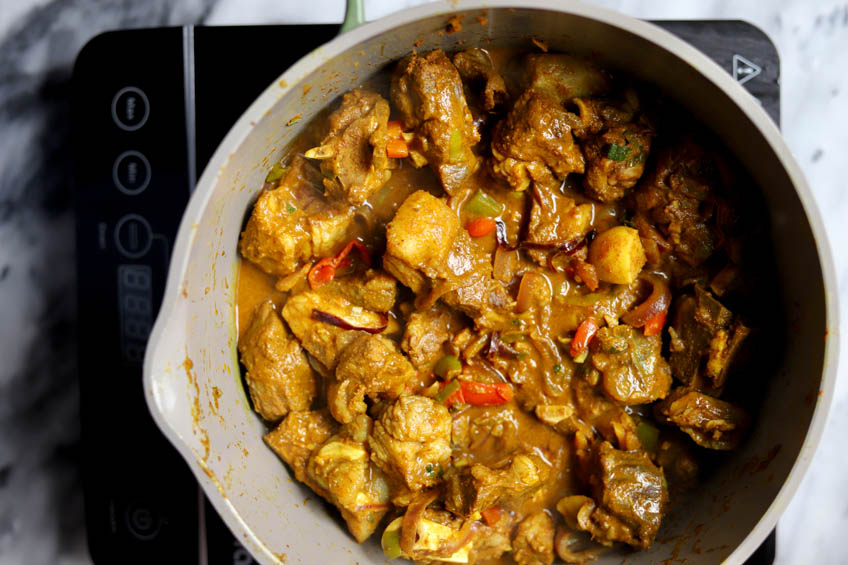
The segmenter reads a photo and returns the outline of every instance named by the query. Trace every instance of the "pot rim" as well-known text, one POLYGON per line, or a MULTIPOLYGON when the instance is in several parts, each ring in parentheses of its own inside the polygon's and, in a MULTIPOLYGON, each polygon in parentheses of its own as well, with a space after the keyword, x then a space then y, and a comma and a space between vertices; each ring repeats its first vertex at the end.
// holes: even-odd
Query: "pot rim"
POLYGON ((838 368, 839 326, 838 285, 830 246, 822 218, 811 189, 776 125, 754 98, 723 69, 696 48, 659 27, 645 21, 604 8, 576 1, 542 0, 444 0, 401 10, 342 34, 307 54, 284 72, 254 101, 233 126, 218 147, 201 176, 186 208, 178 231, 170 263, 163 301, 148 342, 143 371, 145 396, 154 421, 186 460, 206 494, 229 527, 242 539, 250 539, 263 553, 263 560, 280 561, 253 533, 219 490, 215 480, 204 472, 205 466, 182 440, 157 406, 154 378, 154 359, 167 328, 180 320, 177 301, 186 271, 197 224, 209 202, 216 179, 230 157, 250 134, 252 121, 257 122, 283 95, 298 87, 302 79, 325 61, 349 50, 359 43, 392 29, 424 18, 463 11, 511 8, 552 11, 592 19, 637 36, 659 47, 689 64, 718 88, 742 110, 779 159, 794 187, 809 222, 816 245, 823 281, 826 312, 826 338, 820 394, 799 454, 786 479, 767 510, 741 543, 727 558, 726 563, 741 563, 751 555, 774 527, 795 493, 811 461, 823 433, 832 400, 838 368))

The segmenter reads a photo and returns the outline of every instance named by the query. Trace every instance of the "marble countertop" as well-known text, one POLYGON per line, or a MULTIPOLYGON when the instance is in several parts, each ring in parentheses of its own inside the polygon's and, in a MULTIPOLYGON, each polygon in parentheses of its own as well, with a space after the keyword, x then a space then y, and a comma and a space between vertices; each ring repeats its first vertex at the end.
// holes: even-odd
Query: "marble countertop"
MULTIPOLYGON (((76 317, 74 293, 75 269, 70 184, 72 165, 69 146, 69 77, 76 52, 93 36, 108 29, 196 23, 221 24, 339 22, 343 15, 343 0, 312 0, 308 3, 273 0, 164 0, 106 3, 91 0, 4 0, 0 15, 0 331, 0 503, 0 564, 87 563, 79 470, 79 413, 73 334, 76 317)), ((756 2, 629 0, 601 0, 596 3, 639 17, 658 19, 744 19, 760 27, 775 41, 782 59, 782 127, 786 139, 809 180, 826 223, 835 257, 844 320, 848 301, 848 194, 843 188, 848 137, 848 6, 843 1, 763 0, 756 2)), ((844 434, 848 431, 848 381, 843 373, 838 381, 830 417, 821 445, 798 492, 779 523, 777 563, 847 563, 848 557, 841 538, 848 529, 848 451, 844 434)), ((370 20, 418 2, 414 0, 366 0, 366 15, 370 20)))

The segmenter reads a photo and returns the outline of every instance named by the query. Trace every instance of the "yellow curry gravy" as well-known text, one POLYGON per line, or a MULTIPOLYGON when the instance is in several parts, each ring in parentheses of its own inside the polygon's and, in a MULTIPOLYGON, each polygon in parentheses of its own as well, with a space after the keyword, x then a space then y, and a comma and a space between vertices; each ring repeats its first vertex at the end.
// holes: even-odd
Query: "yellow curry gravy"
MULTIPOLYGON (((497 175, 496 142, 522 144, 502 131, 522 99, 524 54, 513 50, 490 50, 489 57, 503 77, 507 97, 495 111, 481 111, 480 76, 463 84, 476 127, 482 134, 474 148, 481 165, 455 189, 436 171, 433 144, 423 144, 431 166, 415 166, 414 157, 390 160, 390 178, 359 205, 344 234, 330 252, 304 260, 286 274, 271 274, 259 263, 240 258, 237 303, 240 349, 255 404, 264 358, 251 351, 257 336, 248 336, 263 304, 271 301, 278 329, 261 334, 288 344, 292 323, 285 310, 291 297, 311 291, 307 276, 320 259, 332 256, 353 239, 367 245, 376 269, 387 252, 387 227, 410 196, 422 190, 442 200, 464 226, 481 215, 468 205, 481 192, 497 203, 499 228, 473 239, 474 252, 493 263, 493 276, 509 303, 485 323, 475 324, 461 307, 452 313, 451 337, 442 344, 441 353, 417 368, 402 393, 438 398, 445 379, 433 372, 444 354, 462 361, 461 378, 484 383, 508 383, 513 393, 508 401, 494 406, 453 405, 450 409, 450 467, 437 469, 440 481, 478 466, 499 470, 514 453, 527 453, 547 467, 544 482, 524 495, 502 499, 496 505, 508 521, 485 531, 505 531, 510 548, 471 556, 485 563, 550 563, 549 559, 590 559, 603 546, 621 542, 647 548, 671 496, 695 485, 704 451, 734 448, 749 420, 741 408, 719 399, 728 387, 727 369, 748 329, 717 300, 743 295, 751 280, 741 271, 740 253, 744 246, 724 221, 730 207, 743 204, 719 194, 710 181, 736 187, 733 165, 680 135, 680 128, 696 127, 689 121, 662 117, 669 107, 644 101, 640 110, 631 110, 633 93, 571 101, 562 107, 577 115, 598 111, 597 133, 573 134, 585 153, 586 174, 627 175, 637 168, 641 178, 618 197, 609 196, 613 186, 588 187, 583 174, 568 174, 558 185, 545 213, 550 219, 566 213, 556 205, 583 206, 589 218, 575 248, 527 244, 540 189, 521 187, 497 175), (638 233, 648 258, 637 279, 620 285, 603 279, 592 284, 591 238, 621 225, 638 233), (647 280, 669 290, 659 337, 624 322, 635 308, 655 296, 647 280), (653 144, 628 171, 621 171, 615 134, 635 123, 653 144), (588 317, 601 327, 582 359, 574 356, 572 345, 588 317), (650 534, 635 512, 620 510, 624 500, 656 507, 650 534), (643 387, 650 398, 629 403, 617 395, 640 378, 659 379, 643 387), (723 416, 730 424, 712 437, 687 417, 700 410, 703 422, 723 416), (578 533, 592 538, 595 550, 571 553, 569 539, 578 533), (545 511, 542 529, 520 526, 523 519, 545 511), (688 207, 689 220, 669 219, 675 206, 688 207), (551 547, 527 546, 532 532, 551 547)), ((349 513, 359 508, 378 508, 376 536, 386 535, 417 495, 388 474, 393 504, 382 502, 351 507, 312 469, 332 431, 348 443, 361 432, 343 432, 327 414, 294 426, 292 411, 267 441, 288 463, 297 477, 339 507, 355 537, 367 537, 349 513), (295 448, 290 435, 300 435, 295 448)), ((408 349, 405 326, 424 300, 401 283, 381 335, 408 349)), ((333 386, 334 357, 316 359, 306 336, 298 335, 308 352, 309 365, 320 382, 306 407, 315 412, 328 406, 327 389, 333 386)), ((315 118, 280 163, 286 165, 326 140, 328 125, 343 119, 326 111, 315 118)), ((376 424, 393 397, 376 394, 366 399, 368 415, 376 424)), ((462 519, 445 512, 438 498, 428 516, 461 531, 462 519)), ((382 76, 369 86, 391 101, 391 120, 405 120, 382 76)), ((364 266, 356 262, 336 270, 334 282, 362 275, 364 266)), ((532 60, 552 68, 571 59, 532 60)), ((446 485, 430 482, 428 487, 443 496, 446 485)), ((341 133, 334 151, 349 150, 341 133)), ((275 179, 264 190, 275 190, 281 181, 275 179)), ((398 469, 415 463, 396 461, 398 469)))

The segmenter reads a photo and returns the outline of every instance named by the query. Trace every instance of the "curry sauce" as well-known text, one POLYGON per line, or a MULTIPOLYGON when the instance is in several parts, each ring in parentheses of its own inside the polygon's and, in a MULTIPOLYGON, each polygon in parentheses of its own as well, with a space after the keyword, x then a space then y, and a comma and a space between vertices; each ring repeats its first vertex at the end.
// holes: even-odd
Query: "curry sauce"
POLYGON ((237 306, 240 356, 253 407, 269 426, 266 441, 299 480, 337 507, 358 543, 377 535, 387 556, 425 562, 550 564, 587 562, 612 545, 649 548, 676 497, 696 485, 708 452, 732 450, 744 439, 752 418, 728 392, 745 363, 755 308, 736 313, 726 306, 751 302, 757 279, 746 266, 756 222, 744 197, 745 176, 703 129, 653 93, 580 57, 472 48, 449 55, 439 50, 410 56, 390 66, 390 87, 384 78, 342 95, 340 104, 318 115, 268 176, 242 234, 237 306))

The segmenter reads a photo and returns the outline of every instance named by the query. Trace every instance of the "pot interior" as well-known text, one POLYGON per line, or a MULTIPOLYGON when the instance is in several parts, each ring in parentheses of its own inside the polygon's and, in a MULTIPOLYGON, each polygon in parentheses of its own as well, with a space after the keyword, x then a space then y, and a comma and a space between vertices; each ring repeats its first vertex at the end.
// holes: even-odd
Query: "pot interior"
MULTIPOLYGON (((317 556, 328 562, 385 562, 377 541, 359 546, 350 538, 337 513, 296 480, 262 440, 265 426, 251 410, 242 385, 236 351, 235 296, 237 281, 237 241, 244 217, 262 185, 266 172, 315 113, 416 46, 420 52, 438 47, 448 50, 470 45, 531 48, 528 33, 545 40, 551 50, 594 56, 603 65, 652 84, 687 109, 717 135, 744 166, 761 190, 769 213, 781 303, 774 306, 786 316, 783 339, 778 340, 777 365, 762 388, 760 413, 750 438, 665 519, 657 541, 649 551, 626 554, 631 563, 646 563, 669 559, 711 564, 728 558, 774 504, 773 515, 761 529, 770 529, 789 497, 776 498, 797 459, 802 455, 802 446, 819 399, 825 356, 826 298, 816 242, 791 177, 769 140, 724 90, 691 65, 641 35, 647 24, 637 24, 637 34, 621 28, 633 20, 597 11, 606 22, 583 15, 589 8, 574 8, 574 13, 525 8, 458 9, 463 26, 458 33, 446 34, 447 3, 412 10, 419 20, 400 14, 356 30, 313 52, 271 86, 234 127, 204 173, 182 226, 169 281, 169 293, 159 318, 147 365, 148 390, 154 415, 189 463, 227 523, 261 561, 315 562, 317 556)), ((751 540, 736 556, 744 558, 760 541, 751 540)), ((624 554, 610 554, 599 563, 619 562, 624 554)), ((659 42, 671 41, 665 33, 653 28, 659 42)))

